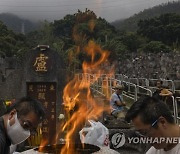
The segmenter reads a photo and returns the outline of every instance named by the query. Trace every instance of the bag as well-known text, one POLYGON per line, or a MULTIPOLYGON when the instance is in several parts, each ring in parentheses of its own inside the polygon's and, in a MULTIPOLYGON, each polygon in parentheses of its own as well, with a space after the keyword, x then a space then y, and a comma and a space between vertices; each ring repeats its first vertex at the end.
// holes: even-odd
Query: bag
POLYGON ((102 123, 91 120, 88 120, 91 126, 92 127, 85 127, 79 132, 80 136, 80 139, 82 143, 90 144, 95 145, 101 147, 109 147, 109 132, 108 130, 102 123))

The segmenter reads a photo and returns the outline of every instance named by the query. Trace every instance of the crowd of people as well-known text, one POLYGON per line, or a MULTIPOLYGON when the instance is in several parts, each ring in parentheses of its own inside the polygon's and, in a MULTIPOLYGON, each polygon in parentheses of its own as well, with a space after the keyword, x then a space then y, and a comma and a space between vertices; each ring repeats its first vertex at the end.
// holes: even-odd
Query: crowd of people
MULTIPOLYGON (((153 145, 147 152, 147 154, 176 154, 180 153, 180 146, 179 139, 177 143, 167 143, 167 138, 180 139, 180 127, 176 124, 172 115, 171 111, 166 103, 167 98, 173 95, 173 93, 167 89, 162 86, 162 81, 158 80, 156 84, 157 90, 153 93, 153 97, 148 96, 138 99, 128 110, 127 103, 124 101, 122 93, 124 89, 124 85, 116 85, 114 88, 115 91, 112 95, 110 101, 111 113, 115 118, 119 119, 123 118, 129 122, 133 123, 136 130, 140 135, 144 137, 157 138, 163 138, 164 140, 160 143, 151 144, 153 145)), ((45 115, 44 109, 41 102, 28 97, 24 97, 12 105, 7 112, 3 114, 0 118, 0 154, 10 154, 10 145, 16 145, 23 142, 25 140, 32 134, 36 134, 36 130, 38 126, 42 121, 45 115)), ((137 54, 133 53, 128 55, 126 55, 126 59, 120 60, 118 64, 119 73, 127 75, 128 77, 145 78, 168 78, 176 80, 180 79, 180 66, 178 61, 180 57, 180 55, 175 53, 141 53, 137 54)), ((64 118, 62 114, 59 118, 64 118)))
MULTIPOLYGON (((179 154, 180 150, 180 145, 179 141, 180 135, 180 127, 175 123, 174 118, 170 110, 166 104, 161 97, 167 97, 172 95, 172 93, 166 89, 162 88, 162 85, 160 81, 157 81, 157 86, 158 90, 157 92, 158 96, 154 97, 146 96, 139 99, 125 112, 126 103, 123 99, 122 94, 123 89, 124 89, 123 85, 116 85, 114 88, 115 91, 112 96, 110 100, 110 104, 112 108, 112 115, 117 118, 125 118, 129 123, 130 121, 133 123, 135 130, 141 137, 146 137, 154 139, 152 140, 158 139, 162 142, 153 142, 152 147, 148 150, 146 154, 179 154), (167 142, 168 138, 173 139, 177 139, 176 142, 167 142)), ((4 115, 0 117, 0 153, 5 154, 10 154, 10 146, 13 147, 22 142, 26 140, 30 135, 35 134, 39 123, 41 123, 45 115, 45 112, 42 104, 38 101, 28 97, 24 97, 14 103, 7 111, 4 115)))
POLYGON ((148 154, 179 154, 180 152, 180 126, 179 126, 175 123, 174 118, 170 109, 167 102, 168 97, 170 97, 174 94, 163 86, 162 83, 164 83, 160 80, 157 80, 156 84, 157 90, 154 92, 152 97, 148 96, 143 96, 133 103, 133 105, 125 112, 124 107, 125 109, 126 103, 123 98, 122 91, 123 93, 123 86, 121 85, 116 85, 114 88, 115 92, 112 95, 110 99, 111 113, 116 119, 123 118, 125 117, 126 122, 131 122, 134 126, 135 127, 135 131, 138 135, 139 137, 144 138, 148 138, 148 141, 152 140, 150 141, 153 143, 149 143, 153 146, 145 153, 148 154), (177 140, 177 142, 167 142, 168 139, 177 140), (152 141, 156 140, 156 142, 152 141))
POLYGON ((179 62, 180 54, 176 53, 167 53, 162 52, 158 53, 126 53, 126 54, 123 58, 119 59, 118 64, 118 68, 117 70, 119 74, 123 74, 129 77, 134 78, 132 77, 141 78, 159 78, 176 80, 180 79, 180 67, 179 62))

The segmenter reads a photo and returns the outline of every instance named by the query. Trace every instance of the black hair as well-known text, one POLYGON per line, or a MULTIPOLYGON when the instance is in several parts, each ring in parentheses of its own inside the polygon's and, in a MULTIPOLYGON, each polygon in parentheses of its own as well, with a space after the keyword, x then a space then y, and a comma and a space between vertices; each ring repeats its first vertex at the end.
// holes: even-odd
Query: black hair
POLYGON ((163 82, 162 80, 157 80, 156 83, 156 85, 159 81, 162 86, 163 82))
POLYGON ((32 111, 38 116, 40 120, 44 119, 45 115, 45 113, 42 103, 30 97, 24 97, 14 103, 13 104, 13 105, 9 107, 6 113, 8 113, 14 109, 18 110, 17 111, 18 117, 27 115, 28 113, 32 111))
POLYGON ((169 123, 174 124, 174 119, 169 108, 168 107, 165 103, 153 97, 147 96, 143 97, 142 97, 133 104, 128 111, 125 118, 127 122, 128 121, 129 122, 138 116, 140 116, 141 119, 144 124, 151 124, 161 116, 165 118, 169 123))

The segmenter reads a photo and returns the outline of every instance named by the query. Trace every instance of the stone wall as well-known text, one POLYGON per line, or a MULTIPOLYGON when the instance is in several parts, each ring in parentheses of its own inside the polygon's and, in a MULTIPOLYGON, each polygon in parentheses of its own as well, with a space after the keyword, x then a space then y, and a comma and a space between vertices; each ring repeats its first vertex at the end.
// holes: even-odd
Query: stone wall
POLYGON ((159 53, 127 53, 123 58, 119 59, 118 67, 117 69, 117 73, 124 74, 128 76, 128 77, 145 78, 162 78, 166 79, 168 78, 173 80, 177 80, 180 79, 180 62, 179 64, 180 53, 165 53, 161 52, 159 53))

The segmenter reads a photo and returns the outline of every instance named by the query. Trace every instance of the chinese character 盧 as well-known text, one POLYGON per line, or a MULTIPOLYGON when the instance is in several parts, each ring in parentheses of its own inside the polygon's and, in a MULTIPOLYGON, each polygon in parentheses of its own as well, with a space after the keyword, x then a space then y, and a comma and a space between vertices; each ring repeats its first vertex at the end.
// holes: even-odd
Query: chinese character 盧
POLYGON ((49 58, 43 54, 39 54, 41 55, 38 57, 36 57, 36 60, 33 66, 36 66, 36 71, 41 72, 46 72, 47 70, 46 66, 47 62, 45 61, 49 58))

